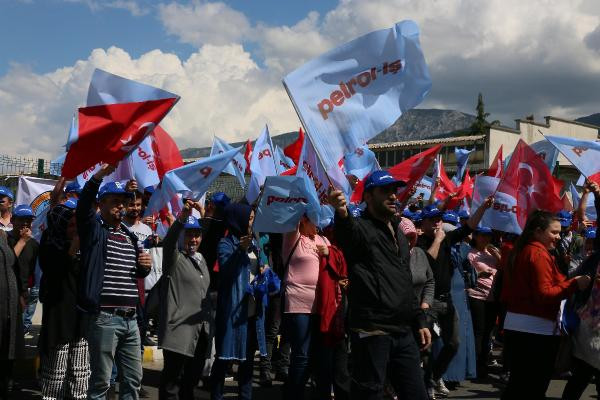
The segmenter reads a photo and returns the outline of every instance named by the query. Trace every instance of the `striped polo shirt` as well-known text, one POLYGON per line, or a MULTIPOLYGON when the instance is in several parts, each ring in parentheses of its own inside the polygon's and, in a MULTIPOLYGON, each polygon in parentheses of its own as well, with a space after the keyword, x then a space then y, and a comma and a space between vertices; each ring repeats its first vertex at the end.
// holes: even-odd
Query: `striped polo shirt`
POLYGON ((130 237, 120 227, 116 229, 111 227, 108 234, 106 254, 105 271, 103 281, 103 286, 100 297, 100 301, 101 307, 131 307, 135 308, 139 300, 136 276, 136 250, 130 237))

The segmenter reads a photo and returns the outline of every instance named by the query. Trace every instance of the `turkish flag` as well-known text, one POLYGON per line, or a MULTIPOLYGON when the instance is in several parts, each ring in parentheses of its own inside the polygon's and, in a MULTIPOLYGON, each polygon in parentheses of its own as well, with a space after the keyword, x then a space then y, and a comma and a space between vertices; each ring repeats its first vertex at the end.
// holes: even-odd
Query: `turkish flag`
POLYGON ((250 168, 250 162, 252 154, 252 145, 250 139, 248 139, 246 145, 244 156, 244 158, 246 161, 246 169, 245 173, 251 173, 250 168))
POLYGON ((502 176, 503 172, 503 153, 502 155, 503 146, 501 145, 493 161, 490 165, 487 175, 499 178, 502 176))
POLYGON ((539 209, 555 212, 561 210, 563 203, 559 194, 563 183, 553 177, 544 160, 521 139, 515 148, 504 176, 498 186, 497 191, 507 194, 516 199, 517 213, 517 220, 520 226, 524 227, 527 218, 532 211, 539 209))
POLYGON ((139 145, 142 140, 151 133, 177 101, 176 97, 157 100, 117 104, 103 105, 81 108, 78 113, 79 119, 78 140, 71 145, 68 151, 62 171, 62 176, 68 179, 73 179, 92 165, 102 162, 115 165, 139 145))
POLYGON ((297 140, 284 148, 284 154, 288 157, 293 160, 296 165, 298 164, 304 141, 304 130, 300 127, 297 140))
MULTIPOLYGON (((388 169, 388 172, 396 179, 401 180, 407 183, 405 189, 400 192, 398 196, 398 201, 404 201, 409 195, 410 191, 415 184, 421 180, 435 159, 442 145, 437 145, 423 152, 417 154, 388 169)), ((351 197, 351 203, 358 203, 362 201, 362 196, 364 189, 364 182, 368 176, 357 184, 351 197)))
POLYGON ((439 183, 437 192, 435 197, 439 200, 443 200, 453 193, 457 193, 459 189, 456 186, 449 178, 446 173, 441 156, 438 165, 438 172, 437 170, 438 176, 435 178, 439 178, 439 183))
POLYGON ((151 135, 152 139, 152 146, 155 156, 154 158, 157 165, 158 176, 162 179, 162 178, 166 172, 184 165, 184 163, 179 150, 176 144, 169 134, 161 127, 157 126, 153 131, 151 135))

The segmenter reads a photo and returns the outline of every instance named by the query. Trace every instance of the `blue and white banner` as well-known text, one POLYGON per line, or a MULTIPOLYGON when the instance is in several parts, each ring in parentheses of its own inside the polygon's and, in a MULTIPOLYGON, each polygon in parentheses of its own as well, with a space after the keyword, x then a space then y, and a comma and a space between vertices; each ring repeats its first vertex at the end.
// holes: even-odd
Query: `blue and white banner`
POLYGON ((19 176, 15 205, 27 205, 31 207, 36 218, 33 222, 31 228, 33 238, 39 242, 43 231, 46 227, 47 220, 46 218, 50 203, 50 199, 51 193, 58 181, 47 179, 24 176, 19 176))
POLYGON ((294 161, 290 158, 286 156, 284 152, 279 146, 275 146, 275 158, 277 173, 280 174, 294 167, 295 165, 294 161))
MULTIPOLYGON (((246 184, 244 175, 246 168, 246 161, 242 153, 240 153, 235 156, 231 162, 223 171, 223 172, 233 176, 236 176, 242 187, 244 189, 246 184)), ((215 136, 214 138, 213 145, 211 149, 210 156, 213 156, 217 154, 223 153, 234 148, 223 140, 215 136)))
POLYGON ((344 159, 344 163, 346 174, 353 175, 357 177, 360 181, 370 173, 380 169, 375 154, 368 148, 367 144, 362 146, 358 147, 352 152, 345 155, 344 159))
POLYGON ((265 127, 255 143, 250 162, 251 180, 246 194, 246 198, 251 205, 258 197, 260 192, 260 188, 264 183, 266 176, 276 176, 277 172, 273 148, 267 125, 265 127))
POLYGON ((517 219, 517 200, 511 195, 496 190, 501 178, 480 175, 475 178, 471 210, 477 210, 487 197, 494 194, 494 204, 491 209, 486 210, 480 223, 480 226, 484 226, 501 231, 511 233, 520 234, 522 231, 517 219))
POLYGON ((460 186, 462 182, 465 171, 468 164, 469 156, 475 150, 470 150, 459 148, 455 148, 455 154, 457 166, 457 171, 452 180, 456 186, 460 186))
POLYGON ((309 201, 310 197, 307 191, 306 183, 304 178, 295 176, 270 176, 265 179, 263 193, 256 212, 254 223, 254 231, 264 233, 284 233, 296 230, 298 224, 301 218, 306 212, 309 205, 309 201))
POLYGON ((226 152, 202 159, 190 164, 171 170, 164 175, 161 187, 153 193, 145 212, 146 216, 152 215, 167 205, 173 198, 176 194, 181 194, 183 198, 198 200, 203 196, 208 189, 210 185, 218 176, 241 148, 235 148, 226 152))
POLYGON ((598 182, 600 179, 596 174, 600 174, 600 143, 593 141, 580 140, 572 138, 555 136, 545 136, 548 142, 554 146, 587 178, 598 182))
POLYGON ((433 179, 427 176, 423 176, 423 177, 420 182, 419 182, 415 185, 416 189, 416 191, 412 197, 413 198, 418 198, 421 194, 424 200, 428 200, 431 196, 431 191, 434 183, 433 179))
POLYGON ((283 78, 283 83, 316 149, 322 158, 326 169, 335 168, 344 155, 353 151, 390 126, 406 111, 421 103, 431 88, 431 80, 426 62, 419 41, 419 28, 414 21, 402 21, 389 28, 367 34, 329 51, 305 64, 283 78))

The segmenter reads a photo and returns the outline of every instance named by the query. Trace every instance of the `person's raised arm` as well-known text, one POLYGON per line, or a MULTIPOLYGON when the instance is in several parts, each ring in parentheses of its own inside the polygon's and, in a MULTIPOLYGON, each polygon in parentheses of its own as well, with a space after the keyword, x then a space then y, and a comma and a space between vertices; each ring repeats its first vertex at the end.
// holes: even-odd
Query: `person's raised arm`
POLYGON ((193 204, 190 200, 187 199, 177 219, 172 224, 163 240, 163 253, 162 268, 163 274, 169 274, 172 267, 176 262, 179 254, 177 247, 178 241, 185 224, 190 216, 191 216, 193 204))
POLYGON ((78 229, 80 235, 85 234, 88 230, 89 226, 95 221, 96 215, 96 208, 95 206, 96 196, 103 178, 111 174, 115 170, 116 166, 107 164, 103 164, 100 170, 84 185, 76 209, 76 217, 78 229))
POLYGON ((427 253, 435 260, 437 260, 439 252, 440 247, 445 238, 446 235, 443 229, 441 227, 436 229, 434 239, 431 245, 427 250, 427 253))
POLYGON ((486 210, 490 208, 494 203, 494 196, 488 196, 485 200, 471 216, 468 220, 467 224, 471 230, 475 230, 479 224, 486 210))
POLYGON ((585 213, 589 195, 591 190, 592 190, 591 182, 590 181, 586 181, 585 186, 584 184, 582 196, 579 202, 576 212, 577 219, 582 222, 586 220, 586 216, 585 213))
POLYGON ((336 190, 332 190, 329 194, 329 204, 335 209, 334 230, 335 237, 339 245, 343 250, 346 256, 349 254, 356 254, 357 247, 365 244, 366 240, 361 233, 359 228, 355 222, 353 217, 348 210, 344 194, 340 191, 336 190))
POLYGON ((435 198, 441 181, 439 177, 435 179, 434 184, 431 191, 429 199, 427 201, 427 205, 430 205, 434 203, 435 202, 435 198))
MULTIPOLYGON (((597 219, 600 215, 600 185, 594 182, 590 182, 590 190, 594 195, 594 203, 596 211, 597 219)), ((594 240, 594 249, 596 250, 600 250, 600 235, 597 234, 595 239, 594 240)), ((581 205, 584 202, 580 202, 580 207, 581 205)))

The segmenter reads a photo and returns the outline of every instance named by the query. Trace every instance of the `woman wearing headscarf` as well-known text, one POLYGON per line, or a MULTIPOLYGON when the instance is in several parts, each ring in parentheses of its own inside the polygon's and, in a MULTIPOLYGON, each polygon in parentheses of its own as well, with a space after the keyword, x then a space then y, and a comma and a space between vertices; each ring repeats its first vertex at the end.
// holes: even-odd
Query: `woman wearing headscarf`
POLYGON ((194 203, 188 200, 178 218, 170 228, 163 241, 162 282, 159 288, 161 294, 158 335, 158 344, 163 350, 164 362, 159 391, 159 400, 194 400, 193 392, 201 377, 209 340, 212 307, 208 293, 210 281, 209 271, 203 257, 198 251, 202 239, 201 226, 198 220, 191 215, 194 203), (178 248, 178 242, 182 244, 181 249, 178 248))
POLYGON ((228 231, 227 235, 218 244, 219 277, 216 319, 215 323, 216 331, 215 338, 216 358, 211 371, 211 399, 219 400, 223 398, 225 376, 229 360, 238 360, 238 390, 240 399, 247 400, 252 398, 252 380, 254 351, 258 348, 262 357, 266 355, 264 324, 264 303, 259 295, 255 298, 250 284, 256 275, 260 273, 257 260, 256 249, 254 245, 250 228, 254 218, 254 212, 248 204, 232 203, 225 207, 224 216, 228 231))
POLYGON ((43 304, 42 324, 38 346, 41 358, 41 368, 40 381, 43 399, 85 399, 87 395, 88 383, 90 372, 87 340, 83 337, 81 318, 76 306, 79 270, 79 240, 76 227, 75 214, 76 201, 68 200, 65 204, 54 206, 47 215, 47 227, 42 236, 40 244, 39 261, 43 274, 40 285, 40 300, 43 304))

